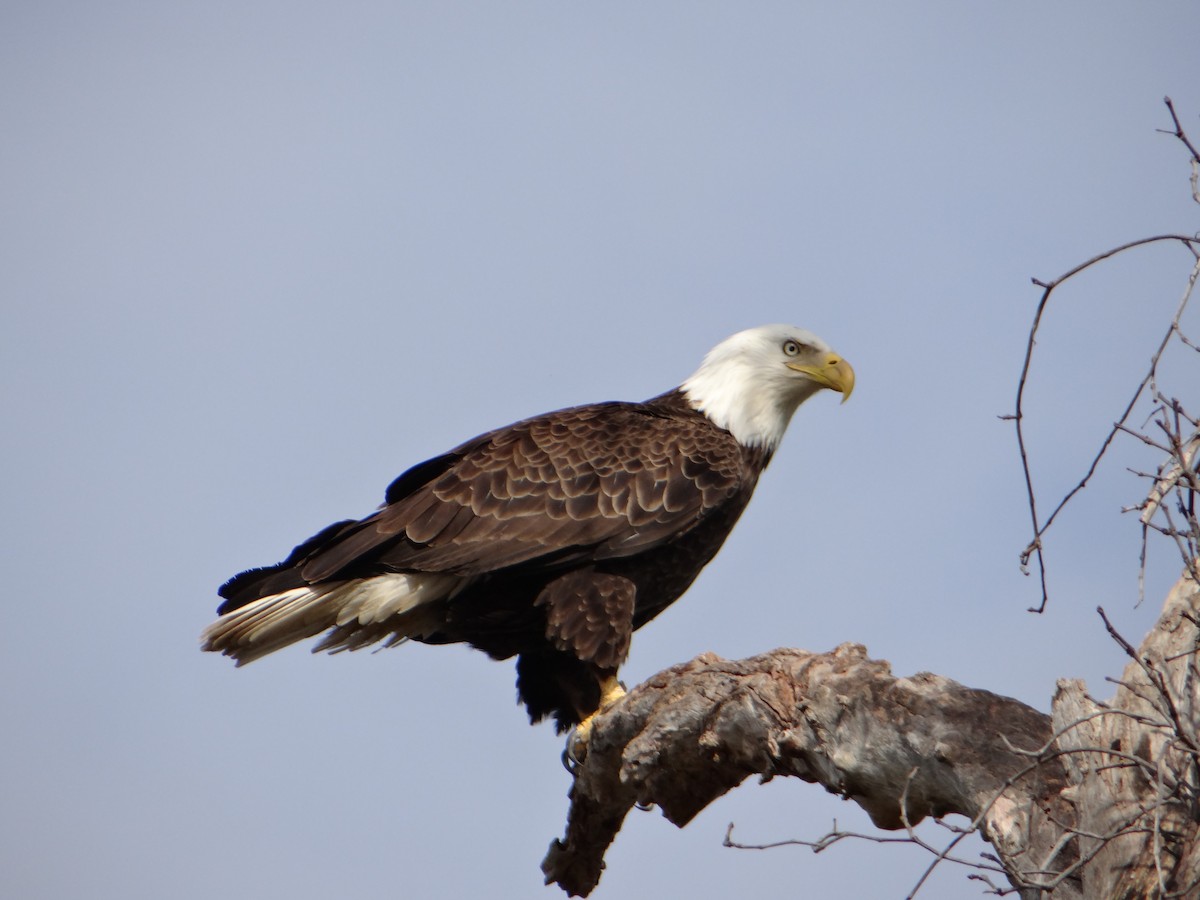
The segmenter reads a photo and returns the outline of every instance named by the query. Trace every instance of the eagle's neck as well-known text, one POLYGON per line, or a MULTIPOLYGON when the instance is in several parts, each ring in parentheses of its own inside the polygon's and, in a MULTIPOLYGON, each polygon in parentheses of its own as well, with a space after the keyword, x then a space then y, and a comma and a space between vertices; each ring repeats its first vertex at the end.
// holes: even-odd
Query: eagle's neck
POLYGON ((795 384, 788 384, 786 390, 761 377, 752 368, 727 364, 718 366, 704 365, 678 389, 691 407, 703 414, 718 427, 728 430, 742 446, 762 448, 770 455, 778 447, 797 407, 818 388, 814 383, 809 391, 807 385, 797 392, 795 384))
MULTIPOLYGON (((673 416, 694 417, 702 419, 711 425, 717 425, 713 420, 696 408, 682 388, 677 388, 648 400, 645 405, 656 412, 673 416)), ((775 449, 764 444, 748 444, 739 442, 746 465, 755 472, 755 477, 768 466, 775 449)))

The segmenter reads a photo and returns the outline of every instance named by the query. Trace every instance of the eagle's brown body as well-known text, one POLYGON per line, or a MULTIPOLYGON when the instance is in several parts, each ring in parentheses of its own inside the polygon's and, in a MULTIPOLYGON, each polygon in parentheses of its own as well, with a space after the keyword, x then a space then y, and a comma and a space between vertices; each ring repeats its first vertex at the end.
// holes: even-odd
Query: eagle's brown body
POLYGON ((492 431, 411 469, 390 484, 382 507, 366 518, 335 523, 299 546, 280 564, 239 574, 221 587, 220 617, 204 633, 204 648, 248 662, 289 644, 325 632, 316 649, 341 650, 413 639, 431 644, 465 642, 501 660, 517 656, 518 692, 534 721, 553 715, 560 730, 585 720, 616 692, 615 672, 628 655, 632 633, 676 600, 717 552, 745 508, 797 405, 824 387, 850 394, 854 371, 813 334, 787 326, 766 326, 739 333, 716 346, 682 387, 642 403, 606 403, 560 410, 492 431))
MULTIPOLYGON (((384 507, 362 520, 337 523, 295 549, 283 564, 241 573, 221 587, 221 615, 290 589, 398 573, 451 575, 461 580, 458 592, 420 606, 416 618, 411 612, 369 624, 312 621, 296 639, 333 628, 321 646, 331 649, 353 648, 399 636, 430 643, 466 642, 499 660, 517 656, 518 692, 534 721, 553 714, 560 730, 575 723, 599 704, 599 681, 626 660, 632 634, 681 595, 718 550, 748 502, 770 451, 745 447, 690 406, 677 390, 642 404, 610 403, 578 407, 536 417, 483 435, 408 471, 389 486, 384 507)), ((239 657, 237 630, 209 647, 239 657)))

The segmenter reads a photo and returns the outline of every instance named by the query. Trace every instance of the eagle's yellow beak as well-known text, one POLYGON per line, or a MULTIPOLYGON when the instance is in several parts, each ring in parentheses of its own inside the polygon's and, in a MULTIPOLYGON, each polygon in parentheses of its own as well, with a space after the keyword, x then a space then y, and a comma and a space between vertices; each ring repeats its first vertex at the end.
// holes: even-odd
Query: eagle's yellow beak
POLYGON ((843 393, 843 403, 849 399, 855 384, 855 374, 849 363, 835 353, 828 353, 820 363, 815 365, 793 362, 784 363, 792 370, 803 373, 823 387, 843 393))

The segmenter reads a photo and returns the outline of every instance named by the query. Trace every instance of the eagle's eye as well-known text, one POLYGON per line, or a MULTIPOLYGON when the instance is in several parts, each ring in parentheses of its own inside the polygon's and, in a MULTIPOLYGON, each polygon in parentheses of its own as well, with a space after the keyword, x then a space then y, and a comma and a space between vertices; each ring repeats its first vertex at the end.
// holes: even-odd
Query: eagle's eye
POLYGON ((789 339, 783 343, 782 348, 785 355, 792 357, 796 356, 801 352, 802 346, 798 342, 789 339))

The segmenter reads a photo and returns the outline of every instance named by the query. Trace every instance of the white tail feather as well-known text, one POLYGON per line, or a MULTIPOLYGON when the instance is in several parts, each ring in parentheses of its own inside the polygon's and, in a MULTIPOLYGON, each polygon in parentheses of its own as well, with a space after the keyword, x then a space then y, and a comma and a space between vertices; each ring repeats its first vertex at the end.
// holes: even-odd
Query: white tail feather
POLYGON ((292 589, 254 601, 222 616, 205 630, 202 636, 203 649, 221 652, 234 658, 242 665, 290 644, 334 628, 341 636, 340 641, 318 645, 319 650, 346 643, 346 638, 362 627, 364 640, 353 643, 357 648, 389 636, 393 644, 408 636, 406 620, 416 623, 420 617, 406 615, 421 607, 445 598, 460 590, 465 579, 452 575, 395 573, 358 580, 335 582, 292 589), (380 626, 393 619, 395 628, 380 626))

